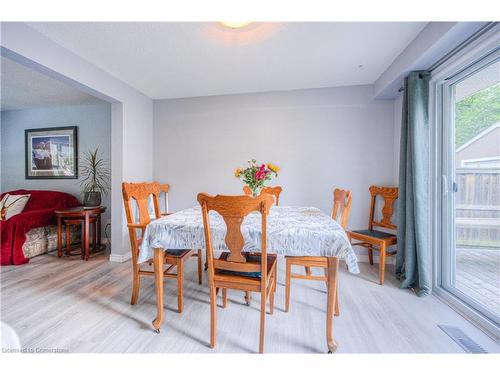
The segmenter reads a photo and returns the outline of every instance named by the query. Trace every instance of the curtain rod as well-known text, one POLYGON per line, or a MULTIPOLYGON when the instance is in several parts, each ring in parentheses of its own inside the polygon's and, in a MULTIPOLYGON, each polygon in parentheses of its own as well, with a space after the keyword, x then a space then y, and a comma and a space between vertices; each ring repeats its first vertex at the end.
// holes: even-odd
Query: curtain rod
MULTIPOLYGON (((454 48, 443 56, 437 61, 433 64, 427 69, 424 71, 429 74, 430 74, 436 69, 444 63, 480 37, 497 25, 500 22, 488 22, 477 31, 454 48)), ((401 87, 398 92, 404 91, 404 87, 401 87)))

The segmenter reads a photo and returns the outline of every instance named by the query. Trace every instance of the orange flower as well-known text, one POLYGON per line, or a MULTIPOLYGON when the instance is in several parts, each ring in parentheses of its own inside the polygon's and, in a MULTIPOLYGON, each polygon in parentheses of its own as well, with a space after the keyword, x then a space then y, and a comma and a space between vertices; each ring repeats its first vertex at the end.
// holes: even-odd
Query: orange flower
POLYGON ((243 171, 242 172, 241 168, 237 168, 234 173, 234 176, 237 178, 239 178, 241 175, 243 171))

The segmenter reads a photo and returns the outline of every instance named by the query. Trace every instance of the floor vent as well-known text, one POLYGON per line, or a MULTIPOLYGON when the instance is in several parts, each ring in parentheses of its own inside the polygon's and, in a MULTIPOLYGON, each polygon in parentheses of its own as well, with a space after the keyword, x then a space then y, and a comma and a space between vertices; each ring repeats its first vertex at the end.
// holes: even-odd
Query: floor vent
POLYGON ((488 352, 475 342, 460 329, 458 327, 445 325, 437 325, 442 330, 466 352, 474 354, 485 354, 488 352))

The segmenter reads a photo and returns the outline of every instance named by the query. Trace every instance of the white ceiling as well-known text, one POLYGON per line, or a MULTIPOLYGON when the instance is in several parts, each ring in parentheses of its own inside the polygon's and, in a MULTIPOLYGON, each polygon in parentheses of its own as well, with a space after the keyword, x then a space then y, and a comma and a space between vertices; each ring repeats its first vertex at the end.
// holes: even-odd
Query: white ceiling
POLYGON ((99 99, 77 90, 63 83, 17 63, 5 57, 1 57, 0 62, 1 70, 0 68, 1 91, 0 110, 9 110, 42 107, 102 103, 99 99))
POLYGON ((115 22, 53 23, 27 23, 46 36, 154 99, 228 94, 351 85, 372 84, 427 24, 421 22, 399 23, 342 23, 338 22, 318 23, 254 23, 242 29, 229 29, 218 23, 169 22, 155 23, 119 23, 115 22))

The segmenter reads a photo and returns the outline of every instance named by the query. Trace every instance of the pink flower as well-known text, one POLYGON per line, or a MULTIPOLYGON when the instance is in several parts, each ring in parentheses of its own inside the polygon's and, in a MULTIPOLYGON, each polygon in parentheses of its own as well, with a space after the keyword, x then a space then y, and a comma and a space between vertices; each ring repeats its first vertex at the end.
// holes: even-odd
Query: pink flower
POLYGON ((269 172, 270 171, 265 169, 265 164, 262 164, 257 172, 256 171, 255 178, 257 180, 261 180, 265 179, 269 172))

